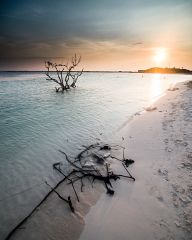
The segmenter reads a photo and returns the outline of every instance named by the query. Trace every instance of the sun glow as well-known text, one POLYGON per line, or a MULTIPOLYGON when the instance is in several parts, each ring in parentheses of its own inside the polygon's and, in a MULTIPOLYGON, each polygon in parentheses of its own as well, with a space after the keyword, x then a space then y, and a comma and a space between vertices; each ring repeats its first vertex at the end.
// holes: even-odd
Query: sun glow
POLYGON ((167 52, 165 48, 159 48, 155 50, 155 54, 154 59, 157 64, 163 63, 166 59, 167 57, 167 52))

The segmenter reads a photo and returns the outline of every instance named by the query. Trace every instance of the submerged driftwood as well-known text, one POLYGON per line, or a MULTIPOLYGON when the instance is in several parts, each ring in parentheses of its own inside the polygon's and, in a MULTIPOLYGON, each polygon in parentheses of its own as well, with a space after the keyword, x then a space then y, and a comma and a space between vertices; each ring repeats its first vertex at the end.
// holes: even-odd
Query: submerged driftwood
MULTIPOLYGON (((84 184, 82 180, 87 179, 93 183, 97 180, 103 183, 106 188, 108 194, 113 195, 114 193, 111 181, 113 180, 116 181, 122 177, 131 179, 135 182, 135 179, 128 170, 129 165, 134 163, 134 160, 130 159, 126 159, 124 155, 124 147, 123 150, 123 158, 121 159, 111 156, 111 153, 104 154, 104 152, 109 151, 113 148, 106 144, 102 145, 97 143, 91 145, 87 147, 78 154, 74 161, 70 159, 64 151, 58 150, 64 155, 66 160, 70 165, 72 169, 66 177, 69 181, 69 184, 71 184, 76 194, 78 194, 74 187, 74 183, 79 181, 81 185, 81 191, 83 191, 84 184), (122 166, 127 171, 127 175, 118 174, 111 171, 109 165, 110 165, 107 161, 108 157, 114 158, 121 162, 122 166), (87 164, 86 158, 91 156, 92 160, 96 160, 96 164, 87 164)), ((62 174, 64 173, 57 168, 56 169, 62 174)))
POLYGON ((113 180, 116 181, 122 177, 135 181, 135 178, 131 174, 128 169, 129 165, 134 163, 134 160, 125 158, 124 148, 118 145, 114 147, 106 144, 101 144, 97 143, 87 146, 83 146, 84 148, 73 160, 69 158, 67 154, 63 150, 58 150, 65 156, 65 160, 70 164, 70 170, 68 174, 64 173, 64 172, 61 168, 61 162, 57 162, 53 164, 53 168, 60 174, 63 176, 62 180, 58 182, 56 186, 52 187, 49 183, 45 182, 50 188, 50 190, 47 194, 37 206, 19 223, 15 227, 8 235, 4 240, 8 240, 32 215, 48 197, 51 193, 55 193, 63 202, 67 203, 71 211, 75 212, 71 199, 71 195, 65 198, 56 190, 60 184, 66 181, 72 186, 75 195, 78 202, 80 201, 78 194, 78 192, 75 188, 75 183, 79 181, 81 192, 82 192, 85 185, 84 182, 85 179, 89 181, 93 185, 95 181, 99 181, 105 186, 107 194, 112 195, 114 194, 112 183, 113 180), (109 157, 117 160, 121 163, 127 174, 126 175, 115 173, 110 168, 110 164, 108 160, 109 157), (116 149, 115 147, 123 148, 123 155, 122 160, 116 157, 111 155, 111 151, 116 149), (96 162, 90 162, 90 159, 96 162))

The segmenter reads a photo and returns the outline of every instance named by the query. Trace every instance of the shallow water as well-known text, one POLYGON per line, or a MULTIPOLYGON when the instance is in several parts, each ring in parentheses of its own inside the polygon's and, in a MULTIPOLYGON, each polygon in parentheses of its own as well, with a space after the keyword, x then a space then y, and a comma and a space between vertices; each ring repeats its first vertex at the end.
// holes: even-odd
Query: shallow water
POLYGON ((53 186, 61 177, 52 170, 52 163, 60 161, 63 161, 63 155, 57 150, 62 149, 71 156, 75 156, 83 144, 88 145, 97 141, 98 137, 101 141, 114 142, 119 138, 118 131, 136 112, 140 112, 162 94, 171 85, 181 81, 190 80, 192 76, 186 75, 170 75, 115 73, 84 73, 78 83, 78 87, 64 94, 59 94, 55 93, 54 88, 55 84, 45 81, 44 75, 40 73, 0 73, 0 181, 1 185, 0 190, 0 239, 4 237, 17 223, 27 215, 31 210, 43 197, 49 189, 44 183, 47 179, 53 186))

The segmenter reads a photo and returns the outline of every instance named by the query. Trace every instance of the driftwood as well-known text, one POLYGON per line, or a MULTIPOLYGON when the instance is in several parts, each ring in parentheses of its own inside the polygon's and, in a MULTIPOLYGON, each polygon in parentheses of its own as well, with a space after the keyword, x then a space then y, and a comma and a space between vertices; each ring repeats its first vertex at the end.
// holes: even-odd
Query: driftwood
POLYGON ((130 159, 126 159, 125 156, 125 152, 124 154, 125 148, 123 148, 123 163, 124 163, 126 167, 130 167, 128 166, 134 163, 134 160, 130 159))
POLYGON ((41 205, 41 204, 47 200, 47 199, 51 194, 52 193, 53 193, 55 189, 57 189, 58 186, 66 180, 65 176, 64 178, 57 183, 55 187, 50 190, 40 202, 40 203, 36 205, 30 213, 20 222, 11 230, 5 239, 5 240, 9 240, 16 231, 26 222, 41 205))
POLYGON ((63 173, 60 168, 60 164, 58 169, 58 166, 57 168, 58 162, 56 166, 56 164, 53 164, 53 168, 55 169, 62 174, 65 178, 71 182, 72 186, 73 189, 76 196, 78 202, 79 202, 79 198, 73 183, 70 178, 63 173))
POLYGON ((57 191, 53 188, 45 181, 46 184, 51 188, 54 193, 56 193, 56 194, 60 199, 69 204, 69 206, 72 212, 74 212, 74 208, 72 204, 70 196, 68 196, 68 199, 63 198, 57 191))
POLYGON ((98 164, 104 164, 105 160, 105 158, 101 155, 97 153, 92 153, 92 156, 96 159, 98 164))
POLYGON ((56 189, 59 185, 65 181, 68 181, 68 184, 72 185, 75 194, 78 202, 80 200, 77 193, 74 183, 79 181, 81 190, 82 192, 85 186, 84 181, 86 179, 91 182, 92 186, 95 181, 98 181, 104 184, 107 194, 112 195, 114 194, 113 186, 112 185, 112 181, 116 181, 121 178, 126 178, 135 181, 135 178, 131 174, 128 169, 127 169, 129 165, 134 163, 134 160, 125 158, 124 149, 123 147, 116 145, 115 147, 123 148, 123 157, 124 158, 120 159, 110 154, 105 154, 103 158, 102 153, 106 151, 110 151, 113 148, 107 144, 102 145, 97 143, 84 148, 76 157, 73 161, 68 156, 64 151, 59 150, 65 157, 66 161, 70 164, 71 168, 68 174, 64 173, 61 168, 61 162, 57 162, 53 164, 53 168, 64 177, 55 187, 50 186, 47 182, 45 182, 51 189, 38 205, 19 223, 15 227, 7 236, 4 240, 8 240, 32 215, 39 207, 48 197, 51 193, 55 193, 61 200, 68 204, 72 212, 76 212, 72 204, 71 197, 68 195, 67 199, 61 196, 56 189), (110 170, 109 164, 106 159, 109 157, 118 160, 126 171, 127 175, 119 174, 113 172, 115 171, 110 170), (87 156, 92 157, 101 163, 98 166, 92 165, 88 168, 86 165, 85 159, 87 156))
POLYGON ((83 146, 85 149, 80 152, 75 159, 77 160, 74 162, 80 161, 78 162, 82 165, 81 161, 83 157, 83 154, 87 152, 89 150, 93 148, 94 148, 100 144, 98 143, 94 144, 92 144, 86 147, 87 146, 83 146))
POLYGON ((126 167, 127 167, 135 162, 133 161, 135 160, 129 159, 124 159, 123 162, 125 163, 126 167))
MULTIPOLYGON (((75 159, 75 161, 70 160, 66 153, 63 151, 59 150, 61 153, 65 155, 65 159, 74 169, 69 173, 68 178, 70 174, 70 180, 71 178, 70 184, 74 184, 75 182, 80 181, 81 183, 81 191, 83 191, 84 184, 83 183, 83 179, 87 178, 92 180, 92 183, 97 180, 103 182, 108 194, 112 195, 114 194, 114 190, 112 188, 111 180, 115 181, 121 178, 121 177, 126 178, 133 179, 131 180, 135 181, 135 179, 130 173, 127 168, 128 166, 134 162, 133 160, 129 159, 125 159, 124 154, 124 147, 123 150, 123 158, 122 160, 117 158, 116 159, 120 161, 125 169, 128 175, 116 174, 112 171, 109 170, 109 164, 104 162, 106 159, 99 153, 94 151, 90 153, 88 152, 92 149, 98 148, 100 150, 111 150, 110 146, 106 144, 101 146, 98 144, 92 144, 84 149, 83 151, 79 153, 75 159), (84 158, 83 154, 85 154, 90 155, 98 161, 96 162, 101 165, 105 165, 105 172, 103 173, 102 171, 95 168, 90 169, 84 168, 82 161, 84 158)), ((111 157, 114 158, 116 157, 111 157)))
POLYGON ((111 146, 107 145, 109 144, 105 144, 101 146, 100 145, 100 150, 111 150, 111 146))

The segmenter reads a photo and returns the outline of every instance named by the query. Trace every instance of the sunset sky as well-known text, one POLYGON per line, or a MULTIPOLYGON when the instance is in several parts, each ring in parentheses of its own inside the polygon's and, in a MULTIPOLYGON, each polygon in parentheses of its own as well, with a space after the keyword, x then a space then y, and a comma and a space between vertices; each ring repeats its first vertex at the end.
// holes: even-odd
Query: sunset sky
POLYGON ((44 70, 43 64, 44 60, 50 60, 60 62, 70 58, 75 53, 82 55, 82 64, 86 70, 137 70, 156 66, 165 67, 184 67, 192 70, 192 0, 94 0, 51 0, 0 0, 0 70, 44 70))

